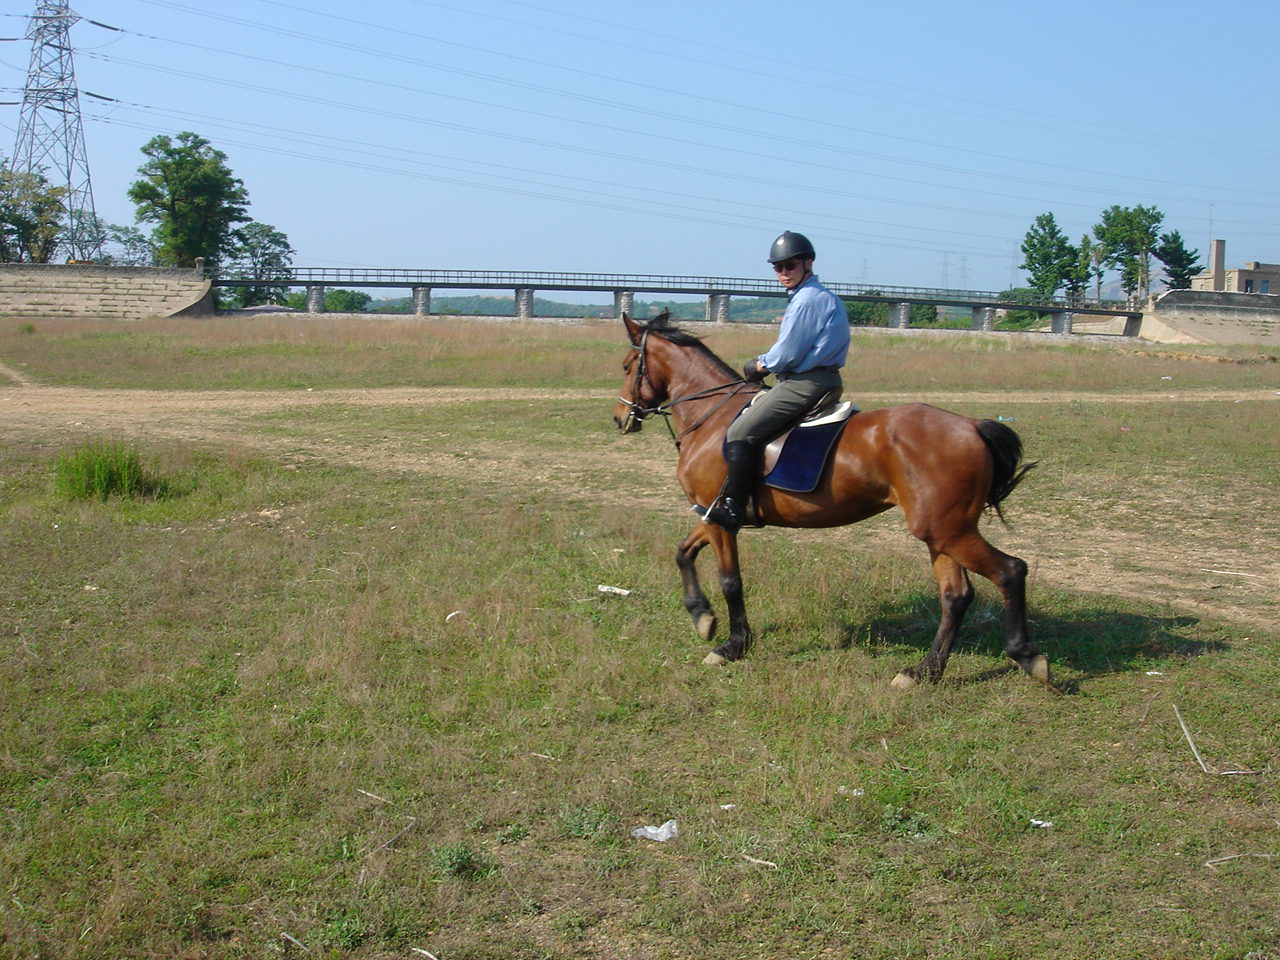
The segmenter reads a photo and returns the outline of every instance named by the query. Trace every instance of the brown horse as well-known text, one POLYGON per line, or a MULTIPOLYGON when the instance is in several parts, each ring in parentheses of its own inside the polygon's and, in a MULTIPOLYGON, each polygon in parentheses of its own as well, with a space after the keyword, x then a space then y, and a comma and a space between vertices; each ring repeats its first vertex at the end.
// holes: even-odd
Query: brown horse
MULTIPOLYGON (((911 532, 928 546, 941 597, 941 619, 931 649, 918 665, 899 671, 892 684, 904 690, 922 679, 940 680, 958 629, 973 596, 969 570, 989 579, 1000 589, 1005 605, 1006 652, 1025 672, 1048 685, 1049 662, 1028 639, 1025 615, 1026 562, 995 549, 978 531, 979 518, 989 507, 1003 518, 999 507, 1032 465, 1022 464, 1021 440, 1004 423, 969 418, 924 404, 909 404, 859 413, 846 426, 818 487, 810 494, 791 493, 760 485, 755 492, 759 523, 790 527, 830 527, 858 522, 899 505, 911 532)), ((623 432, 638 431, 646 415, 668 415, 678 450, 677 480, 692 504, 709 507, 719 494, 727 473, 721 449, 727 427, 761 386, 744 381, 697 338, 671 325, 664 315, 646 324, 622 317, 632 345, 624 361, 625 380, 613 418, 623 432)), ((712 643, 718 623, 698 580, 695 561, 704 546, 713 546, 730 621, 730 638, 707 655, 703 663, 717 665, 743 657, 753 641, 744 606, 736 535, 704 521, 680 544, 675 558, 683 580, 685 605, 702 640, 712 643)))

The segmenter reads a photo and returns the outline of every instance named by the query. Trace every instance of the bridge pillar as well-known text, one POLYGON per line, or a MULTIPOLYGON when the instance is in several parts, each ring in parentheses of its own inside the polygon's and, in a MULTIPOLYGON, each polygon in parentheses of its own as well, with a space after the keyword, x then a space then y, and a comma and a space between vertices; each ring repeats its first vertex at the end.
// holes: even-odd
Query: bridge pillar
POLYGON ((415 316, 421 316, 425 317, 430 316, 431 310, 431 298, 432 288, 428 286, 413 286, 412 291, 413 308, 415 316))
POLYGON ((1071 335, 1074 315, 1069 311, 1054 312, 1051 316, 1051 332, 1057 334, 1071 335))
POLYGON ((531 320, 534 315, 534 289, 529 287, 515 288, 515 295, 516 317, 521 320, 531 320))
POLYGON ((976 306, 972 308, 972 330, 991 332, 994 328, 995 308, 990 306, 976 306))
POLYGON ((889 318, 889 323, 890 327, 901 329, 907 329, 910 325, 910 318, 911 304, 907 302, 890 303, 889 318))
POLYGON ((629 290, 614 290, 614 315, 615 319, 621 319, 624 313, 634 319, 634 292, 629 290))
POLYGON ((725 323, 729 322, 729 310, 730 296, 726 294, 709 294, 707 299, 706 318, 708 322, 725 323))
POLYGON ((306 291, 307 313, 325 313, 325 297, 326 287, 323 285, 308 285, 306 291))
POLYGON ((1138 337, 1140 332, 1142 323, 1142 315, 1130 316, 1126 317, 1124 331, 1123 335, 1127 337, 1138 337))

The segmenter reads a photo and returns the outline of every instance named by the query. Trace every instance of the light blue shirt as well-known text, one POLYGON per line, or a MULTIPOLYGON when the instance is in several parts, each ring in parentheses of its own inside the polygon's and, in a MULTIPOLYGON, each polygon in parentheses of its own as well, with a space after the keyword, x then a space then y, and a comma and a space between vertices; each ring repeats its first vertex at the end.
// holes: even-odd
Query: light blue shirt
POLYGON ((788 293, 789 302, 781 322, 778 338, 772 347, 757 359, 773 374, 800 373, 821 366, 841 367, 845 364, 850 343, 850 327, 844 303, 820 283, 816 275, 812 275, 798 287, 788 293))

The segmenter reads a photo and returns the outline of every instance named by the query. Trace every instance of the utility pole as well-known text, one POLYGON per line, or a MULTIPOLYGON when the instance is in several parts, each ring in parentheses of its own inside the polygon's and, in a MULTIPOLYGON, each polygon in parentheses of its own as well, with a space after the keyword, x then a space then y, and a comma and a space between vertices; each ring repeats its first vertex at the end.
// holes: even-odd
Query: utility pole
POLYGON ((14 171, 41 174, 53 186, 66 186, 66 222, 58 244, 69 260, 92 260, 100 257, 103 238, 94 206, 69 30, 80 18, 65 0, 38 0, 26 36, 32 41, 31 55, 12 165, 14 171))

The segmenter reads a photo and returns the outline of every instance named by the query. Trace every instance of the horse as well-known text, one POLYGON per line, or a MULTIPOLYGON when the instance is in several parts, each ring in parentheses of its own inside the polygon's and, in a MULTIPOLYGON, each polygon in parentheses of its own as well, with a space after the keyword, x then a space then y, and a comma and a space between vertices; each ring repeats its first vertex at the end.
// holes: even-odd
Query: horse
MULTIPOLYGON (((979 520, 988 509, 1004 520, 1002 504, 1035 463, 1024 463, 1021 438, 1003 422, 970 418, 919 402, 856 413, 846 424, 816 489, 800 494, 757 484, 754 500, 757 526, 821 528, 852 524, 899 506, 911 533, 927 545, 941 600, 941 617, 932 645, 918 664, 901 669, 890 684, 900 690, 941 679, 961 622, 974 596, 969 571, 989 579, 1003 595, 1005 652, 1028 675, 1051 688, 1049 661, 1029 639, 1025 611, 1027 563, 994 547, 979 533, 979 520)), ((631 344, 623 362, 624 380, 612 418, 623 434, 638 431, 648 416, 665 415, 678 451, 677 480, 693 507, 705 510, 718 498, 727 474, 721 450, 727 427, 763 385, 743 379, 693 335, 673 324, 665 313, 646 323, 621 317, 631 344)), ((713 548, 729 619, 729 638, 706 655, 703 663, 716 666, 743 658, 754 640, 745 609, 736 533, 701 520, 677 548, 676 563, 682 578, 685 606, 703 643, 715 643, 717 616, 699 583, 695 559, 707 545, 713 548)))

